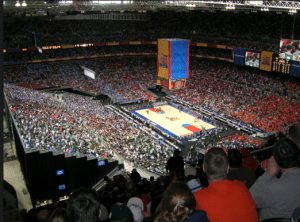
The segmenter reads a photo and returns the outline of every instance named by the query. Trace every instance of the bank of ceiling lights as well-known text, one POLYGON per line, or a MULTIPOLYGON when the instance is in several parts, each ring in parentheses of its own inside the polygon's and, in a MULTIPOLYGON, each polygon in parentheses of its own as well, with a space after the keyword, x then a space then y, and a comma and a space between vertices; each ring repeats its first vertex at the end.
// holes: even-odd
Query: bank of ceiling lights
POLYGON ((16 7, 21 7, 19 6, 26 7, 27 7, 27 4, 25 0, 23 0, 23 1, 21 4, 19 0, 17 0, 15 4, 16 7))
POLYGON ((68 5, 73 3, 73 1, 71 0, 62 0, 58 2, 60 5, 68 5))
POLYGON ((191 8, 195 8, 197 6, 194 4, 190 3, 186 5, 186 7, 191 8))
POLYGON ((229 4, 225 6, 225 9, 228 10, 235 10, 235 5, 231 4, 229 4))
POLYGON ((296 9, 289 9, 288 13, 290 14, 294 14, 298 12, 297 11, 296 9))
POLYGON ((262 10, 260 11, 268 12, 269 10, 269 8, 268 7, 264 7, 260 9, 262 10))

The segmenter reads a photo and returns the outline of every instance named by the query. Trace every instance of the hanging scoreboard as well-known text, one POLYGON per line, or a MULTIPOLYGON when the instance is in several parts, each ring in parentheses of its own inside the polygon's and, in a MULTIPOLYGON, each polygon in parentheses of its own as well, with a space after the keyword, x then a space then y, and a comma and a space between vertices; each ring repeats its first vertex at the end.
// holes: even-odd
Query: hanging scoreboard
POLYGON ((186 79, 189 77, 189 72, 190 68, 189 65, 190 41, 183 39, 158 39, 158 46, 157 67, 157 71, 158 81, 163 86, 169 89, 177 89, 184 88, 186 79))

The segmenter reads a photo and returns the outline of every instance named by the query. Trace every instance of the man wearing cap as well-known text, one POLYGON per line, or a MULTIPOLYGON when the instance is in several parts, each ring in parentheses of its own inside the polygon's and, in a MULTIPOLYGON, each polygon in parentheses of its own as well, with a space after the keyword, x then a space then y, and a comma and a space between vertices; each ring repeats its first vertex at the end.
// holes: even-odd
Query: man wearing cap
POLYGON ((300 158, 300 151, 294 142, 287 138, 283 138, 276 143, 272 148, 273 156, 269 159, 265 173, 257 179, 257 180, 250 189, 250 191, 256 203, 256 205, 259 210, 259 215, 261 220, 272 218, 290 218, 294 209, 300 206, 300 170, 299 166, 300 158))
POLYGON ((132 213, 134 218, 134 222, 142 222, 144 218, 144 206, 143 202, 140 198, 136 197, 133 197, 129 199, 127 203, 127 207, 129 208, 132 213))

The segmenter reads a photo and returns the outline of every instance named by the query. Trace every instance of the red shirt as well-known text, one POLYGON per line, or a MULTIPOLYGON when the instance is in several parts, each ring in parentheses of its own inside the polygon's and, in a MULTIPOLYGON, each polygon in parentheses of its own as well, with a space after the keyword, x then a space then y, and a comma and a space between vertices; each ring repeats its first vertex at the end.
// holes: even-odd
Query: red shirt
POLYGON ((196 206, 196 210, 203 210, 206 212, 210 222, 257 222, 259 221, 254 200, 253 200, 251 195, 247 188, 242 182, 235 180, 232 181, 228 180, 222 180, 211 183, 207 188, 195 192, 196 206))

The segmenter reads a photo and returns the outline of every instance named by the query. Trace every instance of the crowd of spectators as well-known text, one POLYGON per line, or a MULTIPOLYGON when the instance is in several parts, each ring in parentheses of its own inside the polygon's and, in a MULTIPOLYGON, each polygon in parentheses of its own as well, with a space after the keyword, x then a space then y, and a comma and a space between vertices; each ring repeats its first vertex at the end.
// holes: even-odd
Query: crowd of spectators
POLYGON ((133 101, 146 100, 151 100, 154 98, 147 92, 147 88, 153 84, 155 80, 155 64, 153 60, 142 58, 138 59, 131 57, 127 58, 109 58, 94 60, 87 60, 60 62, 40 64, 33 64, 7 67, 5 71, 5 76, 4 81, 11 83, 31 83, 46 84, 53 87, 69 87, 97 95, 102 93, 110 96, 114 101, 122 103, 133 101), (82 66, 86 67, 95 71, 95 81, 83 75, 83 71, 82 66))
MULTIPOLYGON (((135 166, 157 173, 166 173, 165 164, 172 154, 173 148, 158 142, 131 123, 105 107, 100 101, 87 97, 66 93, 61 94, 62 100, 55 94, 47 93, 21 87, 15 84, 45 87, 69 87, 97 95, 102 93, 110 96, 114 102, 123 103, 135 101, 148 101, 153 99, 146 89, 155 84, 155 60, 147 58, 107 58, 103 60, 84 60, 25 65, 6 67, 4 75, 4 89, 11 112, 15 118, 26 151, 38 149, 42 152, 57 152, 69 155, 85 155, 102 159, 114 159, 116 154, 134 162, 135 166), (96 79, 92 80, 84 76, 81 65, 96 71, 96 79)), ((135 170, 128 178, 119 175, 112 180, 106 176, 106 185, 97 195, 93 190, 83 189, 73 192, 64 208, 44 209, 38 212, 23 214, 21 221, 66 221, 136 221, 181 221, 185 222, 200 221, 245 221, 253 222, 274 217, 290 217, 294 208, 299 206, 299 147, 288 139, 282 139, 272 148, 274 156, 269 159, 264 174, 256 181, 248 181, 237 177, 232 172, 242 165, 232 165, 234 156, 228 152, 228 158, 222 149, 214 148, 205 153, 203 162, 198 165, 198 174, 190 175, 177 168, 170 175, 159 177, 156 181, 143 179, 135 170), (231 177, 234 181, 226 180, 229 167, 231 171, 231 177), (258 215, 255 208, 260 208, 258 215)), ((265 49, 276 50, 280 37, 289 35, 292 17, 288 15, 279 15, 271 13, 259 14, 254 17, 250 14, 211 13, 207 12, 175 13, 170 11, 166 13, 158 12, 148 13, 149 20, 141 22, 116 21, 57 21, 49 19, 21 20, 15 17, 5 21, 6 34, 4 40, 6 48, 19 48, 33 46, 33 31, 38 45, 56 45, 115 41, 154 40, 165 37, 178 37, 211 43, 226 44, 258 50, 265 49)), ((269 132, 284 131, 300 119, 299 83, 267 76, 258 71, 239 68, 227 63, 205 60, 192 60, 191 65, 191 77, 188 81, 186 89, 170 92, 190 103, 203 107, 230 118, 234 118, 269 132)), ((100 54, 120 52, 120 47, 49 51, 42 55, 28 52, 25 56, 20 56, 20 60, 28 60, 66 56, 100 54)), ((237 148, 261 146, 260 142, 252 140, 242 135, 234 135, 220 140, 216 147, 229 148, 237 148)), ((143 47, 121 47, 123 51, 144 52, 143 47)), ((296 40, 299 35, 299 23, 295 23, 294 34, 296 40)), ((219 53, 229 58, 227 52, 219 53)), ((147 51, 154 52, 150 45, 147 51)), ((212 52, 199 51, 208 55, 212 52)))
POLYGON ((299 121, 299 98, 297 93, 294 89, 298 86, 298 82, 291 82, 291 80, 274 78, 261 73, 256 70, 248 70, 240 68, 224 62, 219 62, 207 60, 195 60, 191 65, 191 79, 187 81, 187 85, 185 89, 172 92, 172 94, 185 100, 191 103, 214 111, 225 116, 239 120, 268 132, 279 131, 286 131, 292 123, 299 121), (253 110, 257 111, 254 114, 253 110))
POLYGON ((286 131, 293 122, 299 121, 300 117, 300 113, 298 112, 300 109, 300 101, 298 100, 294 101, 287 98, 277 97, 279 96, 270 95, 258 101, 252 106, 248 107, 240 112, 234 112, 232 115, 238 119, 239 119, 246 123, 251 124, 267 132, 271 132, 275 130, 280 131, 286 131))
POLYGON ((11 111, 14 115, 22 137, 24 145, 26 150, 34 150, 60 152, 66 153, 68 155, 86 155, 103 159, 116 158, 115 153, 135 163, 139 167, 161 174, 165 172, 164 163, 172 152, 172 147, 168 146, 164 143, 160 143, 132 125, 131 123, 107 109, 100 101, 87 97, 66 93, 63 94, 61 100, 49 93, 45 93, 8 84, 5 84, 5 91, 11 111))
MULTIPOLYGON (((277 131, 286 131, 290 125, 299 120, 299 96, 298 92, 299 84, 290 80, 265 75, 256 70, 249 70, 234 66, 225 62, 194 59, 191 63, 191 79, 187 81, 187 88, 175 91, 170 93, 191 103, 211 110, 254 126, 268 132, 277 131)), ((5 82, 16 83, 20 84, 24 83, 41 84, 41 86, 66 87, 66 86, 96 95, 101 93, 109 95, 115 102, 148 101, 154 98, 147 90, 148 87, 155 85, 155 59, 146 57, 137 59, 133 57, 127 58, 109 58, 93 60, 84 60, 36 64, 30 64, 26 66, 11 66, 6 68, 4 72, 4 78, 5 82), (84 76, 81 66, 88 67, 96 72, 96 79, 94 80, 84 76)))
MULTIPOLYGON (((234 45, 236 47, 245 47, 254 50, 277 50, 279 47, 279 41, 280 37, 289 38, 291 34, 289 28, 292 21, 293 17, 284 13, 279 15, 275 13, 258 13, 253 16, 253 14, 221 12, 216 13, 192 11, 188 13, 175 11, 171 11, 163 12, 160 11, 156 12, 148 12, 146 16, 149 18, 144 21, 97 21, 73 20, 69 21, 65 20, 57 20, 50 18, 9 18, 5 19, 4 27, 6 31, 4 38, 5 48, 22 48, 32 46, 33 39, 32 32, 35 32, 36 40, 38 45, 55 45, 68 44, 89 43, 113 41, 128 41, 155 40, 158 38, 172 38, 176 37, 187 38, 196 41, 202 41, 211 43, 226 44, 234 45), (237 22, 242 19, 242 22, 237 22)), ((299 35, 299 23, 295 22, 294 33, 294 39, 298 39, 299 35)))
POLYGON ((219 73, 219 75, 223 75, 224 71, 221 67, 217 66, 210 67, 206 62, 201 62, 196 70, 192 68, 191 80, 188 80, 186 88, 182 90, 178 91, 174 91, 173 94, 184 99, 190 103, 200 105, 206 108, 210 109, 219 113, 229 114, 233 110, 237 110, 245 108, 249 104, 250 104, 259 99, 260 94, 254 89, 250 89, 245 93, 244 86, 236 85, 231 82, 222 81, 220 78, 214 78, 209 74, 215 73, 219 73))
POLYGON ((300 97, 300 85, 296 83, 290 82, 288 84, 288 93, 291 97, 298 98, 300 97))
MULTIPOLYGON (((157 44, 128 45, 128 42, 123 44, 115 46, 116 45, 102 46, 76 47, 68 49, 44 49, 41 54, 36 47, 34 50, 22 51, 8 51, 4 54, 4 58, 5 64, 19 64, 30 63, 37 60, 44 61, 51 59, 62 60, 67 58, 76 59, 115 56, 137 55, 140 54, 156 55, 157 51, 157 44)), ((192 57, 195 56, 214 58, 228 59, 232 59, 232 50, 226 49, 220 49, 212 47, 207 48, 203 47, 194 46, 192 45, 190 49, 190 54, 192 57)))
POLYGON ((256 149, 260 148, 265 144, 265 140, 263 139, 256 138, 252 138, 242 133, 238 133, 240 134, 235 134, 228 136, 223 137, 217 142, 215 146, 230 149, 256 149))
MULTIPOLYGON (((185 89, 175 91, 170 93, 176 96, 182 98, 189 103, 203 107, 228 117, 236 119, 268 132, 279 131, 286 131, 288 127, 299 120, 299 94, 297 90, 300 86, 297 82, 290 80, 266 75, 257 70, 253 70, 243 69, 224 62, 218 61, 195 59, 191 61, 191 78, 187 81, 187 85, 185 89)), ((133 57, 125 58, 108 58, 93 60, 83 60, 36 64, 30 64, 26 66, 9 66, 4 71, 4 81, 21 85, 25 83, 40 84, 42 88, 46 86, 59 87, 69 87, 90 93, 95 95, 103 93, 109 96, 116 102, 123 103, 135 101, 148 101, 154 98, 147 90, 148 87, 155 85, 155 59, 147 57, 137 59, 133 57), (96 71, 96 79, 93 80, 83 75, 82 65, 96 71)))
POLYGON ((99 56, 97 57, 112 55, 119 56, 120 54, 127 55, 139 53, 150 53, 155 54, 157 49, 157 45, 126 45, 121 45, 113 46, 115 45, 105 46, 101 46, 79 47, 75 47, 68 49, 51 49, 47 50, 43 48, 41 54, 37 49, 33 50, 17 52, 13 52, 7 51, 9 52, 4 53, 4 59, 5 63, 10 64, 18 64, 32 61, 37 60, 58 59, 67 58, 71 58, 75 59, 78 57, 94 57, 99 56))
POLYGON ((170 222, 180 221, 187 222, 217 222, 221 220, 225 222, 254 221, 262 221, 273 218, 281 221, 298 220, 300 215, 296 213, 299 208, 299 162, 300 154, 299 147, 288 138, 282 136, 272 147, 273 156, 268 161, 267 168, 261 167, 262 173, 258 176, 251 170, 242 167, 242 155, 235 149, 226 152, 222 149, 216 148, 209 149, 195 168, 176 167, 167 175, 159 177, 155 180, 152 176, 149 180, 141 177, 137 170, 133 169, 131 173, 122 173, 111 178, 104 177, 105 186, 97 192, 91 189, 83 188, 74 191, 66 201, 28 211, 22 211, 19 216, 20 222, 39 222, 44 221, 55 222, 54 218, 59 218, 61 222, 73 221, 74 222, 85 221, 92 222, 109 221, 143 222, 141 221, 170 222))
POLYGON ((209 47, 211 48, 199 47, 195 47, 191 46, 190 51, 190 56, 201 56, 205 58, 217 58, 228 59, 232 59, 232 50, 224 49, 220 49, 209 47))

